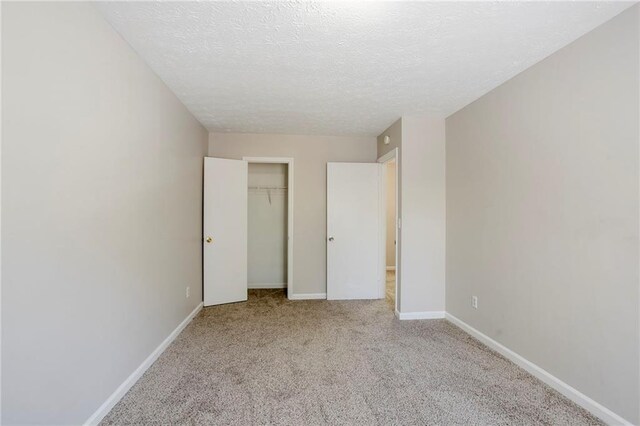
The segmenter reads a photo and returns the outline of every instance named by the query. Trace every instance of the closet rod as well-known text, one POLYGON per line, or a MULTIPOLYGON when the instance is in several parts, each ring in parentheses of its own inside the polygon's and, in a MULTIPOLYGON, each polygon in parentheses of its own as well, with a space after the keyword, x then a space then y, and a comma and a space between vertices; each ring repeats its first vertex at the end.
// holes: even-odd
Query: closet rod
POLYGON ((267 186, 249 186, 249 189, 288 189, 287 187, 283 187, 267 186))

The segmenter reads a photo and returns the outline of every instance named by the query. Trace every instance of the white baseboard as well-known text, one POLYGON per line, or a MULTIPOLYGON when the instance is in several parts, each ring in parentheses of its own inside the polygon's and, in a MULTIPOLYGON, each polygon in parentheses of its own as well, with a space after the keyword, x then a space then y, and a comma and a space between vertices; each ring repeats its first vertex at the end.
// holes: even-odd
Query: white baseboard
POLYGON ((291 294, 287 296, 291 300, 311 300, 326 299, 327 297, 326 293, 309 293, 305 294, 291 294))
POLYGON ((284 283, 250 283, 252 284, 248 284, 248 289, 279 289, 286 288, 288 284, 284 283))
POLYGON ((141 364, 109 397, 93 414, 85 423, 85 425, 97 425, 109 412, 138 380, 144 373, 157 359, 162 353, 184 329, 199 312, 203 307, 202 301, 177 327, 141 364))
POLYGON ((409 320, 432 319, 440 319, 445 318, 445 311, 436 311, 414 312, 400 312, 396 310, 395 313, 396 317, 401 320, 409 320))
POLYGON ((396 267, 394 266, 387 266, 386 269, 388 271, 395 271, 396 269, 396 267))
POLYGON ((626 426, 633 424, 559 379, 540 367, 521 356, 452 315, 446 312, 446 319, 514 363, 554 389, 572 401, 607 423, 611 425, 622 425, 626 426))

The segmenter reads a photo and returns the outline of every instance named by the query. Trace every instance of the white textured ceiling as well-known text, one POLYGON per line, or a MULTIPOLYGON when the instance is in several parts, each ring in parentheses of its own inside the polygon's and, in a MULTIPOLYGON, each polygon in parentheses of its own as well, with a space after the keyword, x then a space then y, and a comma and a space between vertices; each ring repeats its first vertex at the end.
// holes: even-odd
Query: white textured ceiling
POLYGON ((401 115, 428 112, 449 115, 515 75, 629 7, 633 3, 611 2, 383 2, 371 3, 337 2, 108 2, 97 4, 104 16, 210 131, 273 133, 377 135, 401 115))

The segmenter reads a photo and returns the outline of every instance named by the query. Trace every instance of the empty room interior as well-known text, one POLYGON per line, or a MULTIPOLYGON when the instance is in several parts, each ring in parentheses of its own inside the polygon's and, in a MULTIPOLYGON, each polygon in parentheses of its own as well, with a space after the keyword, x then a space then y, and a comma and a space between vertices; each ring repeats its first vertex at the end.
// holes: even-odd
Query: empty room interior
POLYGON ((640 425, 640 3, 615 1, 497 2, 344 1, 25 2, 1 1, 1 148, 0 265, 1 305, 0 422, 11 425, 640 425))

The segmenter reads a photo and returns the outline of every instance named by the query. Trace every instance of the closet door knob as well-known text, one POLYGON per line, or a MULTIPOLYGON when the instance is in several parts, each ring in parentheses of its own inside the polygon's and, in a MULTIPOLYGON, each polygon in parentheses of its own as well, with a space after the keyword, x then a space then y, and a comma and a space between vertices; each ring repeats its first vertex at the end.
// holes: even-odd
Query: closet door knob
POLYGON ((334 237, 331 236, 327 239, 331 242, 334 241, 334 237))
POLYGON ((206 240, 207 243, 212 243, 213 240, 212 237, 207 237, 206 240))

